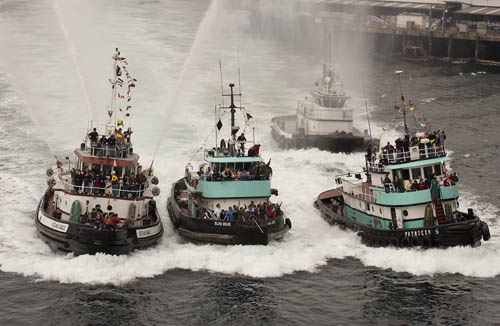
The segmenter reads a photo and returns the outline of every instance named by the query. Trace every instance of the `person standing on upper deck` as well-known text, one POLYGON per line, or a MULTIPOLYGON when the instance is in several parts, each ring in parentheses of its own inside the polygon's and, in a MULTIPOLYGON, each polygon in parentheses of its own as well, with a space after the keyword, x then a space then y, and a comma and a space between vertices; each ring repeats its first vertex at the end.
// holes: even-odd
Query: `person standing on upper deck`
POLYGON ((229 141, 229 148, 230 156, 234 157, 236 154, 236 145, 237 141, 236 136, 234 133, 231 137, 231 139, 229 141))
POLYGON ((240 144, 240 148, 244 156, 245 148, 245 144, 247 140, 244 134, 245 133, 241 133, 241 134, 237 139, 240 144))
POLYGON ((96 129, 97 128, 93 128, 93 131, 88 134, 89 138, 91 142, 91 155, 95 155, 96 153, 96 146, 99 139, 98 133, 96 129))

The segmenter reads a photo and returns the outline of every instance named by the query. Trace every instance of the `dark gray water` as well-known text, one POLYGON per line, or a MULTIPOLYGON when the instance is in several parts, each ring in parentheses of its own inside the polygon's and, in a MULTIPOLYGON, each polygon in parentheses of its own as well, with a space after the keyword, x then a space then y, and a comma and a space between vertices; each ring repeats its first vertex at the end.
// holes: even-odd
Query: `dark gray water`
MULTIPOLYGON (((0 188, 2 215, 0 222, 0 325, 373 325, 499 325, 500 274, 499 175, 498 96, 500 73, 497 69, 473 65, 452 65, 408 62, 369 55, 360 60, 339 60, 359 128, 366 128, 363 93, 369 98, 374 137, 379 137, 384 126, 383 140, 396 136, 398 128, 388 123, 393 117, 392 101, 399 99, 399 85, 393 71, 402 69, 402 89, 415 104, 419 115, 431 121, 432 128, 446 130, 454 168, 460 175, 462 209, 471 207, 490 224, 493 238, 478 248, 435 249, 427 251, 364 247, 353 234, 325 224, 311 205, 317 193, 331 187, 334 174, 363 167, 362 155, 331 154, 315 150, 279 152, 269 136, 269 119, 275 115, 294 112, 296 101, 304 97, 321 70, 324 45, 305 50, 311 44, 278 24, 272 24, 266 9, 259 9, 263 16, 257 29, 248 11, 225 11, 220 0, 207 13, 209 1, 81 1, 39 1, 5 0, 0 3, 0 39, 8 50, 0 53, 0 180, 5 187, 0 188), (166 202, 170 184, 182 174, 185 162, 192 161, 196 148, 209 141, 210 115, 220 87, 218 59, 223 58, 225 83, 237 80, 237 51, 239 47, 245 105, 253 115, 265 157, 272 157, 274 172, 273 187, 280 189, 280 199, 294 226, 285 240, 267 247, 224 247, 187 245, 176 236, 161 204, 166 233, 162 245, 124 257, 63 255, 51 252, 36 234, 32 215, 45 186, 44 170, 53 160, 49 145, 59 156, 68 155, 85 131, 89 114, 77 80, 80 73, 85 84, 93 114, 98 120, 108 99, 107 81, 110 55, 116 43, 121 47, 138 79, 135 116, 136 148, 145 164, 150 163, 159 135, 167 125, 166 136, 155 161, 162 192, 159 202, 166 202), (196 31, 204 16, 205 22, 201 32, 196 31)), ((314 35, 314 28, 303 35, 314 35)))

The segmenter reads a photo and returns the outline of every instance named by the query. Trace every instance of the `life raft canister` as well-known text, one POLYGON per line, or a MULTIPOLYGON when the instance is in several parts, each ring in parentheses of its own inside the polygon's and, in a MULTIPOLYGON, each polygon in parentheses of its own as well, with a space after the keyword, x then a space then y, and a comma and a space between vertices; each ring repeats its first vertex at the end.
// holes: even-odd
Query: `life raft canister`
POLYGON ((488 241, 491 237, 488 224, 482 221, 481 222, 481 230, 483 238, 484 241, 488 241))

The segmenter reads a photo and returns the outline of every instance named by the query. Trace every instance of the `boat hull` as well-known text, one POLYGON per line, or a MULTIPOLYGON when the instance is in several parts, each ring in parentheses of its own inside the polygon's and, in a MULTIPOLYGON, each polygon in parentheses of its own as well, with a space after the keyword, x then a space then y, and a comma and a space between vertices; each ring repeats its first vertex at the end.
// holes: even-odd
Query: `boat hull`
POLYGON ((295 132, 295 129, 289 130, 285 127, 290 124, 290 120, 296 120, 296 115, 291 116, 280 116, 272 118, 272 126, 271 133, 274 140, 280 148, 287 149, 298 149, 314 147, 319 149, 336 153, 341 153, 362 152, 366 151, 370 144, 378 147, 378 140, 371 141, 369 137, 361 133, 337 133, 325 135, 309 135, 302 133, 295 132))
POLYGON ((167 207, 170 219, 177 233, 186 240, 196 243, 209 243, 225 245, 266 245, 273 240, 280 240, 291 229, 291 221, 282 216, 264 223, 259 223, 259 227, 255 223, 251 224, 246 224, 234 222, 229 222, 206 219, 194 218, 183 212, 181 208, 175 199, 175 188, 184 181, 181 179, 173 184, 171 195, 167 202, 167 207))
POLYGON ((372 247, 385 247, 389 246, 400 247, 421 247, 425 249, 433 247, 474 246, 479 246, 483 237, 486 241, 490 237, 487 224, 479 219, 477 216, 471 216, 466 213, 461 214, 465 217, 463 221, 428 227, 405 229, 386 230, 374 228, 357 222, 349 217, 338 214, 326 205, 324 201, 328 202, 332 197, 323 196, 330 190, 319 195, 317 199, 314 203, 315 207, 319 209, 324 220, 333 225, 337 225, 355 231, 365 245, 372 247))
POLYGON ((40 201, 35 214, 35 223, 40 237, 55 251, 72 252, 77 255, 102 253, 114 255, 119 255, 128 254, 136 249, 144 249, 155 245, 161 240, 164 230, 160 219, 154 224, 137 228, 130 229, 126 228, 106 229, 100 230, 89 225, 59 220, 45 213, 42 208, 45 206, 45 195, 40 201))

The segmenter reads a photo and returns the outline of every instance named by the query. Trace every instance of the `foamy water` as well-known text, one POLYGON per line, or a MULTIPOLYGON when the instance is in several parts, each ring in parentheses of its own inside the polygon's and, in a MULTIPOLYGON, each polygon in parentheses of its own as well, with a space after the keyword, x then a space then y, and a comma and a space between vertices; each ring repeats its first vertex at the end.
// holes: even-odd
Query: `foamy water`
MULTIPOLYGON (((0 269, 40 280, 53 280, 65 283, 124 283, 143 277, 153 277, 176 268, 199 271, 239 274, 255 277, 276 277, 300 271, 314 272, 333 258, 355 257, 365 265, 420 275, 433 275, 439 273, 457 273, 474 277, 492 277, 500 274, 498 208, 480 201, 476 195, 462 189, 461 208, 472 207, 489 225, 493 237, 479 248, 421 249, 371 248, 363 246, 356 234, 325 223, 312 204, 318 194, 334 186, 334 176, 339 173, 361 170, 364 165, 362 153, 351 155, 326 153, 315 149, 282 151, 271 141, 269 122, 272 116, 295 111, 296 100, 303 99, 322 67, 309 57, 294 56, 270 42, 245 37, 246 19, 245 12, 231 19, 237 22, 234 35, 218 35, 222 27, 216 24, 208 30, 195 48, 189 50, 197 26, 184 26, 175 11, 169 19, 152 15, 151 22, 142 21, 125 8, 92 1, 87 7, 79 3, 77 8, 84 13, 97 15, 95 20, 104 19, 100 6, 108 6, 105 10, 117 10, 121 16, 115 20, 107 20, 106 26, 93 25, 89 27, 93 33, 80 37, 77 31, 81 23, 71 10, 72 3, 57 2, 59 19, 45 27, 60 46, 60 50, 34 57, 30 63, 16 60, 16 51, 24 56, 35 50, 25 48, 23 43, 12 43, 12 55, 0 55, 3 89, 24 86, 21 92, 0 92, 0 107, 13 115, 4 114, 0 123, 2 158, 0 180, 5 187, 0 189, 2 217, 0 221, 0 269), (24 133, 24 125, 33 128, 26 102, 40 104, 32 117, 43 128, 51 131, 49 141, 60 155, 67 155, 77 146, 85 131, 74 127, 72 119, 86 119, 85 103, 81 103, 80 82, 87 83, 91 108, 102 117, 107 98, 107 80, 111 65, 110 56, 117 42, 128 59, 130 71, 139 79, 135 92, 133 118, 135 147, 144 165, 150 165, 161 130, 167 129, 155 160, 155 173, 159 176, 162 193, 157 201, 165 228, 164 240, 158 246, 126 256, 86 255, 76 257, 71 254, 55 253, 38 237, 33 219, 35 208, 45 188, 44 167, 53 163, 40 133, 24 133), (240 48, 242 78, 243 104, 254 117, 251 121, 262 148, 262 155, 266 161, 271 158, 274 172, 273 187, 279 189, 279 195, 274 201, 283 202, 283 211, 292 221, 293 228, 282 241, 272 243, 268 246, 233 246, 195 245, 182 241, 173 230, 166 211, 166 202, 171 184, 183 174, 185 163, 199 161, 202 155, 195 155, 213 128, 213 106, 218 103, 220 86, 218 60, 222 56, 224 68, 224 83, 237 82, 236 48, 240 48), (27 77, 20 73, 26 66, 41 75, 48 74, 53 78, 49 85, 33 81, 24 83, 27 77), (56 111, 62 119, 43 119, 54 112, 54 104, 71 107, 70 111, 56 111), (65 49, 65 37, 71 39, 71 48, 80 55, 71 56, 65 49), (53 58, 57 55, 62 66, 44 64, 46 57, 53 58), (175 40, 176 24, 184 37, 183 41, 175 40), (191 61, 188 67, 180 68, 185 59, 191 61), (80 73, 75 74, 74 63, 78 64, 80 73), (41 95, 59 89, 49 97, 41 95), (177 82, 185 86, 176 91, 177 82)), ((366 129, 364 101, 357 96, 351 101, 358 129, 366 129)), ((384 125, 372 122, 373 136, 378 139, 384 125)), ((30 25, 22 22, 9 29, 30 30, 30 25)), ((214 10, 206 19, 212 22, 222 13, 214 10)), ((395 129, 384 132, 383 141, 396 135, 395 129)), ((42 14, 44 19, 57 16, 49 11, 42 14)), ((87 121, 80 121, 77 126, 85 126, 87 121)), ((208 138, 207 146, 213 143, 213 138, 208 138)))

